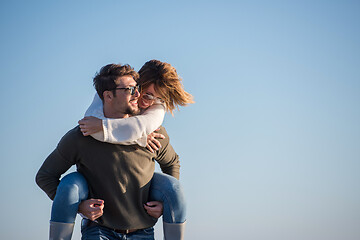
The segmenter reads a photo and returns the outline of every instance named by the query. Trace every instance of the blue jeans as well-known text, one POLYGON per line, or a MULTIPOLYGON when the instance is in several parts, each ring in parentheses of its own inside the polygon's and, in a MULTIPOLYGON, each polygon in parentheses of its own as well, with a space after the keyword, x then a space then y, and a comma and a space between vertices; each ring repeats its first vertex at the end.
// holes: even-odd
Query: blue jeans
POLYGON ((163 221, 167 223, 181 223, 185 222, 186 218, 186 208, 185 199, 181 185, 177 179, 169 175, 162 173, 154 173, 153 177, 151 181, 150 191, 150 195, 149 197, 150 201, 159 201, 163 203, 163 221))
POLYGON ((54 200, 52 206, 51 217, 51 221, 57 222, 68 223, 74 223, 78 211, 78 207, 82 200, 86 200, 88 197, 88 187, 87 182, 83 175, 77 172, 73 172, 63 177, 58 186, 54 200))
POLYGON ((100 226, 82 226, 81 229, 82 236, 81 240, 136 240, 154 240, 154 231, 153 227, 136 231, 136 232, 125 234, 118 233, 108 228, 100 226))
MULTIPOLYGON (((74 172, 65 176, 60 182, 53 202, 51 214, 51 221, 67 223, 74 223, 77 213, 79 204, 88 197, 88 187, 86 179, 78 172, 74 172)), ((161 173, 154 173, 151 183, 149 201, 159 201, 163 202, 163 221, 167 223, 181 223, 186 221, 186 206, 182 188, 179 181, 175 178, 169 175, 161 173)))

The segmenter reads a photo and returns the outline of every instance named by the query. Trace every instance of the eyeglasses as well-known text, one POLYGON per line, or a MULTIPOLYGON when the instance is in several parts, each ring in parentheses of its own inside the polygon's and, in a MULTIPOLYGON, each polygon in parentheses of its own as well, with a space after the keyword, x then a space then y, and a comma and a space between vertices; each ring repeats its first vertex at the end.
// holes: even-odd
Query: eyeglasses
POLYGON ((142 96, 143 99, 149 101, 154 101, 155 104, 160 104, 164 103, 164 99, 163 101, 162 99, 146 93, 145 92, 142 96))
POLYGON ((138 92, 139 90, 139 85, 136 85, 136 86, 124 88, 115 88, 112 90, 128 90, 130 91, 130 95, 134 95, 137 89, 138 92))

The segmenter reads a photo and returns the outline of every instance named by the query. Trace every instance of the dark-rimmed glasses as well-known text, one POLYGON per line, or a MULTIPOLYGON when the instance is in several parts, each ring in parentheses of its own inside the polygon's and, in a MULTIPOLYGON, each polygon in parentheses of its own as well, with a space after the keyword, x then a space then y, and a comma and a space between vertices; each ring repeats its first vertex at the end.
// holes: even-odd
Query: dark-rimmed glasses
POLYGON ((139 85, 135 85, 137 86, 122 88, 115 88, 112 90, 129 90, 130 95, 134 95, 137 89, 138 92, 139 90, 139 85))

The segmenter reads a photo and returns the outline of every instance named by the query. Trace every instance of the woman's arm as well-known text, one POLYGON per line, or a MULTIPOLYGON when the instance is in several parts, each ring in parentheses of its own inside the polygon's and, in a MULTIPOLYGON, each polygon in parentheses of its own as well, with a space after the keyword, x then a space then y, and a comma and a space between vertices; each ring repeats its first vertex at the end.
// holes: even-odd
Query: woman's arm
MULTIPOLYGON (((102 119, 102 127, 103 131, 91 134, 94 138, 100 141, 112 143, 117 144, 123 144, 127 145, 132 144, 137 144, 144 147, 147 145, 147 136, 158 128, 162 124, 165 114, 165 107, 162 105, 154 105, 148 108, 145 112, 140 115, 135 116, 127 118, 113 119, 105 118, 103 114, 103 107, 101 99, 96 95, 92 103, 87 111, 86 110, 85 116, 93 116, 102 119)), ((101 127, 98 128, 100 131, 101 127)))
POLYGON ((118 144, 133 144, 135 143, 143 147, 147 146, 147 136, 158 128, 159 128, 163 121, 165 113, 165 107, 162 105, 153 105, 140 115, 135 116, 127 118, 119 119, 111 119, 107 118, 103 120, 104 140, 106 142, 118 144))

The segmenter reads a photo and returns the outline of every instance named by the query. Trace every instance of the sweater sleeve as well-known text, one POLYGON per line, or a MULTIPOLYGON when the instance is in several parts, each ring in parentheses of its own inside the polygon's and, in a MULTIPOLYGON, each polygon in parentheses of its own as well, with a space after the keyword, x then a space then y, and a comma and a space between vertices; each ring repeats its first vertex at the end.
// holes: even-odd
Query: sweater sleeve
POLYGON ((98 118, 102 119, 103 128, 103 132, 97 133, 91 136, 100 141, 116 144, 121 144, 126 145, 137 144, 145 148, 146 144, 147 135, 156 130, 162 124, 165 114, 165 107, 162 105, 154 105, 148 108, 145 112, 140 115, 135 116, 127 118, 115 119, 105 118, 103 114, 103 106, 100 98, 96 95, 94 98, 93 102, 85 114, 87 116, 94 116, 98 118))
POLYGON ((73 141, 68 137, 69 133, 63 137, 59 143, 57 147, 46 159, 40 168, 36 176, 36 182, 39 187, 49 196, 49 198, 53 200, 55 196, 57 187, 59 184, 61 175, 67 171, 76 162, 74 153, 73 153, 76 148, 73 141))
POLYGON ((165 173, 179 179, 180 173, 180 165, 179 156, 178 156, 173 148, 170 143, 169 137, 166 131, 162 126, 159 132, 165 136, 165 139, 160 139, 159 142, 160 140, 162 146, 157 152, 155 159, 158 162, 163 173, 165 173))

